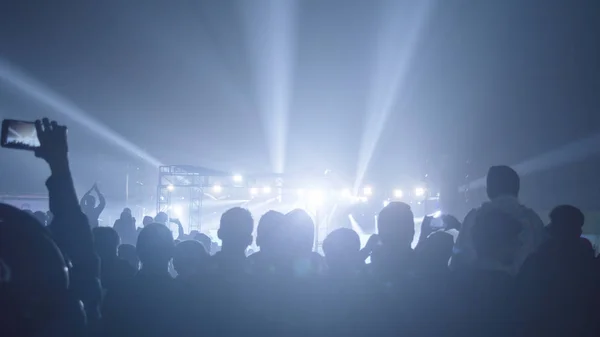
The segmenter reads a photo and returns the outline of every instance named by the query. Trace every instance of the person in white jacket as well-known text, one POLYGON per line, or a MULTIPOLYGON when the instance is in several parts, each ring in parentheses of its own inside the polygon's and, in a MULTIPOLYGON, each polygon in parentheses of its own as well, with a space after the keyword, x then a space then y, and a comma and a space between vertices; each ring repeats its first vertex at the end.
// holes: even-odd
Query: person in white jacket
POLYGON ((475 224, 476 217, 479 212, 491 210, 499 210, 515 218, 522 224, 522 230, 520 234, 520 246, 515 252, 514 263, 508 272, 515 275, 528 256, 536 250, 543 240, 545 234, 543 221, 532 209, 526 207, 519 202, 518 195, 520 187, 520 179, 516 171, 507 166, 492 166, 489 170, 487 176, 487 194, 490 200, 482 204, 480 208, 474 209, 468 213, 464 220, 456 242, 450 266, 453 270, 465 267, 473 266, 477 258, 472 241, 471 230, 475 224))

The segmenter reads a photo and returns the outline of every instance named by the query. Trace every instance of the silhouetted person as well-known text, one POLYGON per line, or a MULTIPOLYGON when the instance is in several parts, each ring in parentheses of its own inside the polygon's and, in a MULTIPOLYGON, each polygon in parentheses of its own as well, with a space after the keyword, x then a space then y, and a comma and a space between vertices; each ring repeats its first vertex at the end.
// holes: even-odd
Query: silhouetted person
POLYGON ((584 215, 578 208, 568 205, 563 205, 554 208, 550 214, 550 223, 547 228, 550 237, 524 264, 519 275, 519 283, 520 317, 526 324, 526 329, 523 334, 531 335, 558 336, 590 336, 597 333, 594 325, 598 318, 599 313, 597 304, 600 297, 598 291, 599 277, 593 253, 590 249, 589 243, 582 242, 581 236, 584 220, 584 215))
POLYGON ((47 224, 47 217, 45 212, 39 211, 37 211, 33 213, 33 217, 37 220, 44 226, 48 225, 47 224))
POLYGON ((207 235, 202 233, 198 233, 192 238, 195 240, 200 242, 204 247, 206 251, 210 256, 211 254, 212 242, 211 238, 207 235))
POLYGON ((341 275, 346 277, 350 277, 354 276, 360 272, 364 266, 364 261, 361 261, 360 252, 360 239, 358 235, 354 230, 346 228, 338 228, 330 233, 325 239, 323 243, 323 250, 324 252, 329 274, 337 275, 341 275))
POLYGON ((247 209, 236 207, 228 210, 221 215, 220 226, 218 232, 218 236, 222 243, 222 249, 212 257, 218 273, 227 274, 233 273, 246 272, 248 267, 245 252, 247 248, 253 241, 253 229, 254 227, 252 215, 247 209))
POLYGON ((285 215, 279 212, 273 211, 269 211, 262 216, 258 222, 256 243, 260 250, 248 257, 250 263, 254 272, 263 273, 267 272, 274 273, 281 262, 282 246, 283 243, 282 230, 285 220, 285 215))
POLYGON ((146 226, 139 235, 136 247, 141 264, 140 270, 131 282, 127 282, 121 287, 115 290, 111 290, 107 293, 103 309, 105 336, 157 336, 177 335, 181 316, 180 302, 174 281, 168 272, 169 264, 173 254, 174 243, 171 231, 165 225, 154 223, 146 226))
POLYGON ((527 257, 537 249, 544 239, 545 235, 543 223, 537 214, 532 210, 524 206, 519 202, 518 195, 520 188, 520 179, 517 173, 511 168, 507 166, 494 166, 489 169, 487 176, 487 193, 490 201, 485 203, 478 209, 472 210, 465 218, 455 246, 455 252, 451 262, 451 267, 454 269, 463 267, 472 263, 476 260, 476 256, 472 241, 471 229, 473 226, 478 212, 482 210, 499 210, 509 214, 523 224, 523 229, 520 235, 520 239, 522 243, 518 249, 515 261, 511 273, 516 274, 520 267, 527 257))
POLYGON ((446 326, 450 336, 509 336, 514 335, 515 323, 512 319, 514 314, 515 280, 511 273, 520 243, 519 237, 523 227, 522 223, 509 214, 497 209, 485 209, 478 212, 471 230, 472 243, 476 253, 476 259, 469 266, 454 272, 450 286, 445 289, 445 299, 430 309, 429 314, 445 316, 445 321, 436 327, 432 326, 436 335, 444 331, 437 328, 446 326))
POLYGON ((128 279, 133 277, 135 270, 126 261, 119 258, 117 254, 117 249, 120 243, 120 239, 118 234, 113 228, 107 227, 97 227, 93 229, 94 239, 94 244, 96 251, 100 258, 101 262, 101 284, 104 289, 109 290, 119 286, 128 279))
POLYGON ((149 224, 154 222, 154 219, 150 216, 144 216, 142 223, 142 224, 144 227, 149 224))
POLYGON ((139 259, 136 251, 136 247, 134 245, 128 244, 121 244, 118 248, 118 257, 126 261, 133 268, 135 272, 137 272, 139 268, 139 259))
POLYGON ((122 243, 127 244, 135 244, 137 239, 138 234, 136 230, 135 221, 131 213, 131 209, 125 208, 122 212, 119 219, 116 220, 113 227, 118 234, 121 239, 122 243))
POLYGON ((453 251, 454 241, 452 235, 447 233, 444 231, 438 231, 429 235, 423 242, 419 242, 418 251, 418 263, 416 267, 417 273, 424 274, 430 276, 437 276, 438 280, 443 277, 447 277, 449 272, 448 264, 453 251))
POLYGON ((98 220, 100 216, 106 205, 106 201, 104 196, 98 188, 97 184, 94 184, 90 190, 85 193, 80 202, 81 208, 84 213, 88 218, 89 223, 92 228, 98 227, 98 220), (98 205, 96 207, 96 198, 90 194, 94 192, 97 194, 99 201, 98 205))
POLYGON ((175 270, 178 274, 177 279, 182 282, 190 284, 197 283, 207 276, 210 268, 210 256, 204 247, 200 242, 193 240, 188 240, 180 243, 175 247, 173 259, 173 265, 175 270))
POLYGON ((376 273, 383 278, 384 281, 390 281, 398 276, 403 277, 413 270, 415 261, 414 253, 411 245, 414 238, 415 231, 414 216, 409 205, 401 202, 392 202, 380 211, 377 222, 378 236, 381 244, 376 246, 371 256, 371 263, 376 273), (392 274, 397 275, 392 278, 392 274))
POLYGON ((285 215, 285 220, 283 240, 283 244, 287 252, 284 254, 291 256, 291 264, 292 271, 295 276, 306 277, 321 274, 325 267, 325 261, 321 255, 313 251, 315 243, 315 226, 313 220, 307 212, 301 209, 295 209, 285 215))
POLYGON ((162 225, 168 226, 169 220, 169 216, 164 212, 160 212, 155 216, 154 221, 155 223, 164 224, 162 225))

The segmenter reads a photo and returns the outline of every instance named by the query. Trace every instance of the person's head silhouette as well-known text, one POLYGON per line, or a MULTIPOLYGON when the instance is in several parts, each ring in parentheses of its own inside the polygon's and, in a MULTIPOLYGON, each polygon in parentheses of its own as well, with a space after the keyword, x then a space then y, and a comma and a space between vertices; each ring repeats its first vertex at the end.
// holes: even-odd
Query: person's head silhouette
POLYGON ((454 239, 452 235, 443 231, 439 231, 434 233, 427 237, 423 243, 419 243, 420 247, 420 251, 419 252, 421 261, 421 265, 425 270, 445 271, 448 267, 448 263, 452 254, 454 243, 454 239))
POLYGON ((400 248, 402 249, 411 247, 415 232, 414 216, 409 205, 402 202, 391 202, 380 211, 377 220, 377 226, 378 232, 381 242, 384 246, 390 246, 400 248))
POLYGON ((475 223, 471 231, 473 243, 478 259, 490 261, 494 261, 499 264, 507 267, 512 265, 516 256, 517 251, 521 244, 519 240, 519 235, 522 230, 522 224, 516 219, 507 213, 497 210, 489 209, 478 212, 475 223))
POLYGON ((330 233, 325 239, 323 243, 323 249, 328 267, 334 271, 352 270, 360 265, 361 260, 359 254, 361 245, 359 236, 354 230, 346 228, 338 228, 330 233))
POLYGON ((120 238, 116 230, 110 227, 97 227, 92 230, 94 237, 94 245, 97 252, 100 258, 104 259, 117 258, 117 249, 120 243, 120 238))
POLYGON ((313 220, 307 212, 301 209, 294 209, 285 215, 285 223, 287 235, 285 236, 286 244, 289 244, 292 251, 297 254, 304 254, 312 252, 313 250, 315 238, 315 226, 313 220))
POLYGON ((253 242, 253 228, 254 228, 252 215, 248 210, 240 207, 234 207, 223 213, 220 220, 220 226, 218 230, 218 236, 222 243, 222 247, 221 252, 225 253, 240 254, 244 255, 246 248, 253 242))
POLYGON ((489 199, 493 200, 499 197, 506 196, 517 197, 520 189, 520 178, 516 171, 507 166, 493 166, 488 170, 486 186, 487 194, 489 199))
POLYGON ((569 205, 561 205, 554 208, 549 214, 550 220, 548 227, 548 231, 552 239, 563 241, 570 241, 577 240, 582 234, 582 230, 585 220, 583 212, 576 207, 569 205))
POLYGON ((210 257, 203 245, 199 242, 194 240, 189 240, 179 243, 175 248, 173 258, 173 265, 175 270, 182 278, 188 278, 203 275, 207 272, 210 259, 210 257))
POLYGON ((82 200, 82 207, 84 211, 94 209, 96 204, 96 199, 94 196, 87 194, 89 195, 84 196, 82 200))
POLYGON ((193 237, 194 239, 202 244, 209 255, 211 254, 212 242, 211 238, 207 235, 202 233, 198 233, 194 236, 193 237))
POLYGON ((169 220, 169 216, 164 212, 160 212, 155 216, 154 221, 156 223, 162 224, 166 226, 167 225, 169 220))
POLYGON ((145 226, 149 224, 154 222, 154 219, 150 216, 144 216, 142 223, 144 227, 145 226))
POLYGON ((118 248, 118 257, 128 262, 133 268, 136 272, 139 268, 139 259, 136 251, 136 247, 130 244, 121 244, 118 248))
POLYGON ((47 217, 45 212, 39 211, 37 211, 33 213, 34 218, 39 221, 42 225, 46 226, 47 224, 47 217))
POLYGON ((144 227, 139 234, 137 241, 136 249, 142 266, 141 270, 159 273, 167 273, 169 262, 173 255, 174 243, 173 237, 171 232, 165 225, 157 223, 153 223, 144 227))
POLYGON ((285 215, 282 213, 274 211, 269 211, 260 218, 257 228, 257 234, 256 243, 262 252, 274 253, 282 242, 281 232, 285 221, 285 215))

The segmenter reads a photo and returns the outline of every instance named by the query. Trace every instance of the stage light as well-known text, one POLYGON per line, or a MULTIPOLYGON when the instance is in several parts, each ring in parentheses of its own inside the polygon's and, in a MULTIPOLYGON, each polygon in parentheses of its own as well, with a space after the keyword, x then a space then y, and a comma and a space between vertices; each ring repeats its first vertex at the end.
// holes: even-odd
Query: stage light
POLYGON ((321 190, 311 190, 309 194, 309 202, 314 205, 316 206, 320 205, 324 202, 325 198, 324 192, 321 190))
POLYGON ((417 187, 415 190, 415 194, 417 197, 421 197, 425 195, 425 189, 421 187, 417 187))
POLYGON ((433 218, 439 218, 442 214, 443 213, 439 210, 435 212, 432 215, 433 218))
POLYGON ((179 205, 173 205, 172 208, 173 215, 178 218, 182 216, 183 210, 182 212, 182 207, 179 205))
POLYGON ((170 191, 174 191, 175 187, 171 184, 170 183, 167 187, 167 190, 170 191))
POLYGON ((222 186, 218 185, 214 185, 212 188, 212 191, 215 193, 221 193, 222 191, 222 186))
POLYGON ((352 195, 351 190, 347 188, 341 191, 341 196, 344 198, 350 198, 352 195))
POLYGON ((241 175, 234 175, 233 177, 233 181, 237 183, 239 183, 243 181, 243 176, 241 175))
POLYGON ((272 192, 272 188, 269 186, 264 186, 262 190, 264 194, 270 194, 272 192))
POLYGON ((390 201, 388 200, 384 200, 383 202, 383 206, 384 208, 388 206, 390 203, 390 201))
POLYGON ((372 188, 368 186, 363 188, 363 194, 366 196, 371 196, 373 193, 372 188))
POLYGON ((395 198, 402 198, 403 196, 403 191, 399 189, 395 189, 393 192, 394 199, 395 198))
POLYGON ((258 194, 258 189, 256 188, 250 188, 250 191, 249 191, 252 196, 253 194, 253 196, 258 194))

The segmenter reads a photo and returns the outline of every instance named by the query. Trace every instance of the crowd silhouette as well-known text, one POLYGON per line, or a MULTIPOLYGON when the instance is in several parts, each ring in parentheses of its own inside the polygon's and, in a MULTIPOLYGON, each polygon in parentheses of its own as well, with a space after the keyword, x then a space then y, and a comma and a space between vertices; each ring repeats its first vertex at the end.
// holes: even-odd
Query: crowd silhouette
POLYGON ((414 214, 408 204, 393 201, 379 212, 376 233, 362 248, 358 233, 345 227, 334 230, 323 240, 323 256, 314 251, 314 224, 308 213, 299 209, 284 214, 270 210, 256 222, 249 211, 235 206, 222 214, 218 234, 222 244, 217 252, 209 236, 196 231, 185 234, 181 223, 162 213, 144 219, 139 230, 130 210, 125 208, 112 227, 98 227, 98 219, 107 202, 96 185, 78 201, 69 167, 66 128, 46 119, 35 122, 40 145, 34 154, 48 163, 52 172, 47 182, 50 212, 28 212, 0 203, 0 336, 351 336, 598 336, 600 332, 600 264, 589 241, 581 238, 584 215, 576 206, 563 205, 553 208, 546 226, 536 213, 519 202, 520 179, 516 172, 507 166, 491 167, 486 178, 489 201, 470 212, 462 223, 450 215, 444 215, 445 229, 434 228, 431 217, 425 217, 416 248, 411 246, 415 232, 414 214), (180 228, 176 241, 167 225, 172 221, 180 228), (255 241, 260 250, 248 256, 248 247, 255 241), (452 231, 459 233, 456 243, 452 231))

